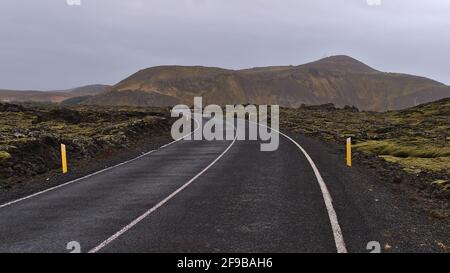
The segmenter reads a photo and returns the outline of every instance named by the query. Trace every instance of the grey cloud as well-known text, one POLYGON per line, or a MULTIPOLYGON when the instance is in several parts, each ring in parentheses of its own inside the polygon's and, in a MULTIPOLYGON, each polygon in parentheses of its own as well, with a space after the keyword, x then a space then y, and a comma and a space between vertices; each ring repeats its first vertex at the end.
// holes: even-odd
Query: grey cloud
POLYGON ((359 59, 380 70, 402 72, 426 76, 446 83, 450 83, 450 2, 446 0, 383 0, 381 6, 368 6, 365 0, 153 0, 82 0, 82 7, 68 6, 64 0, 1 0, 0 8, 0 88, 23 89, 60 89, 92 83, 114 83, 141 68, 165 64, 200 65, 236 68, 271 65, 299 64, 317 59, 326 55, 347 54, 359 59))

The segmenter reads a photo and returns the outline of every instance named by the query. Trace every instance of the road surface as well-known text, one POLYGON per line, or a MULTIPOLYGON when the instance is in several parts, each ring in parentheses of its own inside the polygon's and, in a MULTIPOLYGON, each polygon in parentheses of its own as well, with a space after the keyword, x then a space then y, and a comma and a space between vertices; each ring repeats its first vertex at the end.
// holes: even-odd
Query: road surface
MULTIPOLYGON (((75 241, 80 244, 82 252, 315 252, 368 252, 365 247, 369 241, 382 241, 380 234, 369 220, 364 203, 351 200, 347 188, 353 178, 328 175, 330 171, 322 177, 320 165, 315 172, 312 164, 294 141, 281 136, 279 150, 272 152, 261 152, 259 141, 197 141, 181 140, 120 165, 94 175, 0 206, 0 252, 70 252, 65 248, 69 242, 75 241), (323 181, 322 188, 318 179, 318 172, 323 181)), ((327 170, 335 164, 344 165, 344 161, 330 160, 327 170)))

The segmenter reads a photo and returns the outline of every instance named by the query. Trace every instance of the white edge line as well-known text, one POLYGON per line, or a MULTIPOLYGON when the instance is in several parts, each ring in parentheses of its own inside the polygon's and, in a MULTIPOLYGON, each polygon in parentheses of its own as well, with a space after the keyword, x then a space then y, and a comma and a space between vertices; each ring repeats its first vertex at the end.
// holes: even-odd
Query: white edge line
MULTIPOLYGON (((102 173, 134 161, 155 152, 155 149, 145 153, 132 159, 122 162, 118 164, 98 171, 82 177, 76 179, 56 186, 46 189, 24 197, 8 202, 4 204, 0 205, 0 209, 31 198, 35 197, 54 190, 61 188, 80 181, 102 173)), ((164 148, 169 146, 185 138, 200 129, 200 124, 194 119, 192 120, 197 124, 197 128, 192 132, 180 138, 160 147, 160 148, 164 148)))
POLYGON ((173 192, 168 196, 154 206, 143 214, 134 220, 129 224, 120 230, 100 244, 94 248, 87 253, 95 253, 99 251, 116 239, 122 235, 136 225, 148 216, 166 203, 175 196, 182 191, 192 183, 205 172, 210 168, 219 160, 226 154, 236 141, 237 137, 237 133, 235 137, 229 146, 213 161, 209 165, 183 185, 173 192))
POLYGON ((338 253, 347 253, 346 245, 343 237, 341 228, 338 221, 337 215, 333 206, 333 201, 328 189, 317 167, 310 156, 303 147, 299 145, 296 141, 291 138, 283 133, 280 132, 282 135, 290 140, 300 149, 307 159, 311 166, 313 170, 319 184, 323 197, 327 210, 332 229, 334 237, 336 248, 338 253))
MULTIPOLYGON (((281 132, 263 124, 257 123, 263 126, 277 132, 289 140, 297 146, 302 152, 308 161, 313 170, 321 190, 330 221, 335 243, 336 247, 338 253, 347 253, 346 244, 345 244, 341 228, 339 224, 335 210, 333 206, 333 201, 328 189, 317 167, 312 159, 303 147, 293 139, 287 135, 281 132)), ((254 123, 256 122, 250 121, 254 123)))

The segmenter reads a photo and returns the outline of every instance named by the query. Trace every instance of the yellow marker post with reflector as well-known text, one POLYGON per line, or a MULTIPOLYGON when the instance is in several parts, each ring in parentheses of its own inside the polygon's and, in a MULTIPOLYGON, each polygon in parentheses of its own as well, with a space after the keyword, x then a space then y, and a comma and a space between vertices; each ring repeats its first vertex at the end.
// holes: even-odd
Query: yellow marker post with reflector
POLYGON ((64 174, 68 172, 67 161, 66 146, 63 144, 61 144, 61 155, 62 169, 62 173, 64 174))
POLYGON ((352 150, 351 152, 352 147, 351 138, 347 138, 346 145, 346 156, 347 166, 350 167, 352 166, 352 150))

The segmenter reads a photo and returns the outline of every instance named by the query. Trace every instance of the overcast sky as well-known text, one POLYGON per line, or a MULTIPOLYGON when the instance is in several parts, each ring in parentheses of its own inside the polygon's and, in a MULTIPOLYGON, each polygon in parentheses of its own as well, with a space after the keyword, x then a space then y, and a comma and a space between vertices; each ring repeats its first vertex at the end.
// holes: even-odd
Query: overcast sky
POLYGON ((142 68, 159 65, 170 64, 215 66, 229 68, 243 68, 272 65, 297 65, 331 55, 346 54, 354 57, 377 69, 385 71, 402 72, 426 76, 450 85, 450 0, 382 0, 380 5, 368 5, 380 0, 81 0, 81 6, 69 6, 66 0, 0 0, 0 88, 19 89, 61 89, 95 83, 113 84, 142 68))

